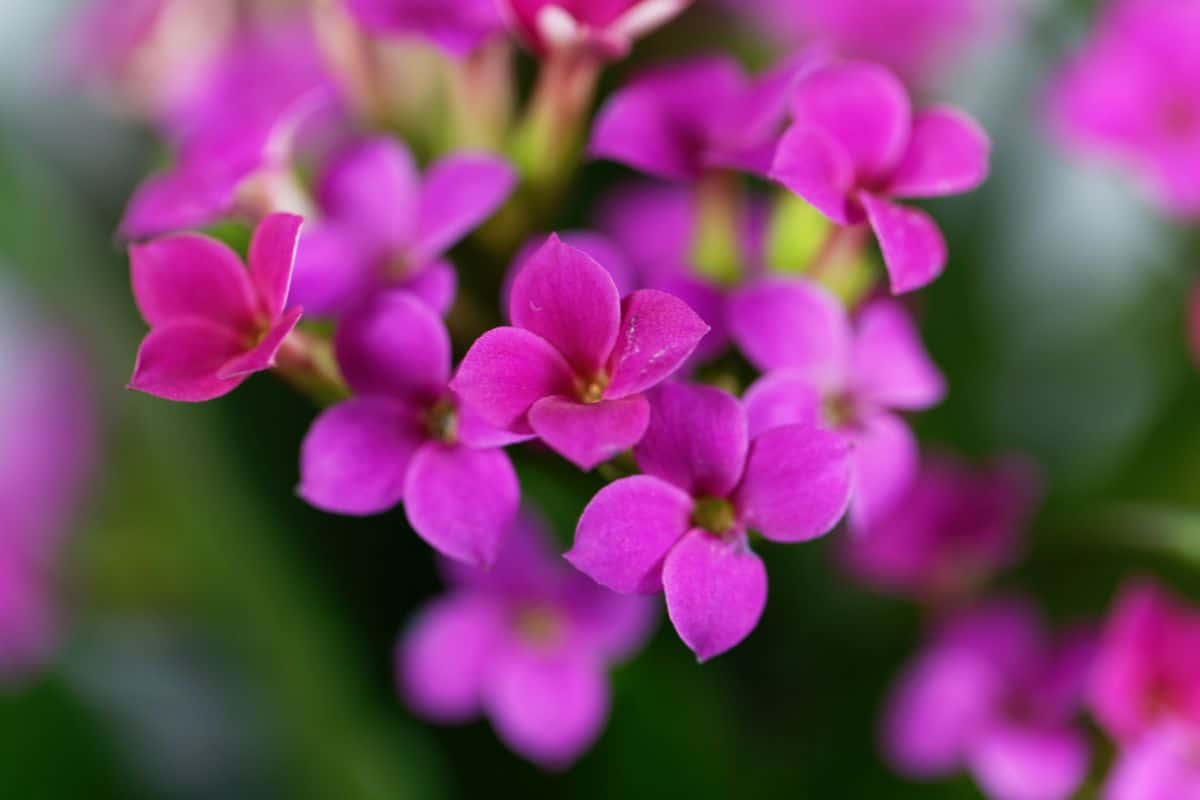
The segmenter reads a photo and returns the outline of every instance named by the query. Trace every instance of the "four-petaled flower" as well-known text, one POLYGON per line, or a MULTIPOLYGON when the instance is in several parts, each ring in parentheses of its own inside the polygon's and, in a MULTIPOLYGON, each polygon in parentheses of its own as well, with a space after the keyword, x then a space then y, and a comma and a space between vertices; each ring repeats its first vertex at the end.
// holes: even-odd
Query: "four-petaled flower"
POLYGON ((402 502, 413 529, 433 547, 451 558, 483 566, 493 562, 519 505, 519 485, 511 463, 501 447, 522 438, 491 428, 461 404, 447 385, 451 369, 450 339, 443 323, 421 300, 405 291, 380 292, 373 300, 342 320, 335 337, 336 358, 354 397, 324 411, 314 423, 302 445, 300 495, 311 504, 326 511, 354 515, 378 514, 402 502))
POLYGON ((257 227, 249 247, 247 272, 237 254, 221 242, 199 234, 175 234, 130 247, 131 277, 135 301, 151 329, 141 345, 129 387, 170 400, 194 402, 212 400, 233 390, 252 374, 274 367, 277 353, 301 316, 301 307, 289 305, 289 289, 302 220, 295 215, 271 214, 257 227))
POLYGON ((893 74, 878 65, 851 62, 819 69, 798 83, 792 102, 793 123, 779 144, 770 175, 840 225, 869 224, 878 239, 894 293, 908 292, 932 282, 944 269, 947 257, 945 240, 933 219, 923 211, 893 203, 891 198, 937 197, 970 191, 984 180, 989 170, 989 139, 981 127, 962 111, 945 106, 931 107, 914 114, 906 88, 893 74))
POLYGON ((567 560, 602 585, 622 593, 664 592, 670 620, 686 645, 703 661, 733 648, 755 628, 765 606, 767 581, 763 563, 749 548, 748 533, 752 529, 775 542, 800 542, 819 537, 833 528, 846 510, 851 486, 850 449, 846 439, 808 424, 778 427, 750 440, 745 412, 734 397, 716 388, 666 383, 654 392, 651 425, 634 452, 643 475, 621 479, 602 489, 584 509, 567 560))
POLYGON ((583 469, 589 469, 636 444, 646 430, 651 408, 643 393, 668 378, 688 357, 709 328, 682 300, 655 290, 636 290, 622 301, 610 274, 589 256, 552 236, 515 277, 511 291, 509 317, 514 326, 493 329, 478 339, 465 356, 451 385, 463 400, 492 425, 524 434, 535 433, 544 443, 583 469))
POLYGON ((376 138, 354 145, 334 159, 318 185, 318 199, 325 218, 306 230, 297 264, 295 295, 311 314, 332 315, 344 313, 382 287, 395 286, 416 293, 438 311, 445 311, 453 301, 456 285, 455 269, 443 258, 446 251, 503 204, 516 183, 515 172, 503 160, 491 155, 458 153, 435 163, 421 176, 408 149, 392 138, 376 138))
POLYGON ((410 705, 421 715, 443 723, 461 722, 486 713, 501 738, 516 752, 549 769, 565 768, 592 744, 603 728, 610 704, 606 669, 640 649, 656 620, 652 605, 644 598, 625 597, 605 590, 551 557, 543 533, 530 519, 520 518, 513 526, 495 564, 487 571, 447 563, 445 572, 452 591, 424 606, 401 637, 396 652, 397 682, 410 705))
POLYGON ((874 300, 863 309, 853 330, 842 305, 824 289, 804 280, 770 279, 754 284, 733 298, 730 317, 732 336, 748 359, 767 373, 748 390, 745 399, 752 436, 777 425, 799 422, 815 423, 846 434, 854 443, 855 491, 850 520, 858 529, 889 510, 911 483, 918 461, 916 440, 907 425, 892 412, 924 410, 938 403, 945 393, 945 381, 924 350, 918 334, 905 310, 895 300, 874 300))

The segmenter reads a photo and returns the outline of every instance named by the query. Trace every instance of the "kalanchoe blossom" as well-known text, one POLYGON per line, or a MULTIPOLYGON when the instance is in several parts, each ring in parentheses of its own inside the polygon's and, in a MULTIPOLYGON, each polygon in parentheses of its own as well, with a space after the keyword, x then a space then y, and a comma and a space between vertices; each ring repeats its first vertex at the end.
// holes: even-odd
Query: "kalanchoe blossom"
POLYGON ((505 23, 497 0, 345 0, 346 6, 354 18, 366 29, 377 34, 397 36, 418 36, 428 39, 454 57, 466 57, 485 42, 505 30, 505 23))
POLYGON ((909 315, 898 302, 888 299, 874 300, 861 311, 853 329, 841 304, 825 290, 806 280, 766 279, 745 289, 733 298, 730 316, 732 336, 748 359, 767 374, 748 389, 745 399, 752 437, 779 425, 802 423, 821 425, 853 441, 855 486, 850 519, 857 530, 868 526, 889 510, 910 486, 918 466, 917 444, 911 431, 896 412, 925 410, 939 403, 946 391, 943 377, 927 355, 909 315))
POLYGON ((736 61, 727 57, 704 57, 663 67, 641 75, 613 94, 598 113, 588 148, 592 157, 617 161, 651 175, 670 180, 695 181, 711 170, 734 169, 767 175, 788 111, 788 96, 797 79, 815 64, 815 56, 791 60, 757 78, 748 77, 736 61))
POLYGON ((421 300, 404 291, 379 292, 368 304, 342 319, 334 339, 337 361, 354 397, 321 413, 303 441, 298 493, 311 504, 326 511, 354 515, 381 513, 403 502, 410 525, 430 545, 451 558, 482 566, 492 564, 519 504, 519 484, 511 463, 501 447, 522 438, 493 429, 460 403, 448 386, 451 367, 450 339, 443 323, 421 300))
POLYGON ((232 249, 215 239, 197 234, 176 234, 129 247, 133 294, 143 317, 151 329, 141 344, 129 388, 172 400, 194 402, 210 400, 231 392, 253 373, 272 368, 284 341, 298 323, 302 309, 289 303, 289 289, 302 219, 291 214, 272 214, 257 227, 248 250, 248 272, 232 249))
POLYGON ((962 193, 977 187, 988 174, 990 142, 984 130, 964 112, 943 105, 913 112, 907 91, 898 78, 881 66, 865 63, 845 63, 820 69, 802 80, 795 92, 792 105, 793 123, 779 144, 770 175, 840 225, 869 224, 878 239, 893 293, 908 292, 928 284, 943 271, 947 258, 946 243, 934 220, 925 212, 893 202, 893 198, 935 197, 962 193))
POLYGON ((1200 730, 1200 649, 1200 610, 1185 606, 1153 582, 1141 581, 1128 586, 1120 596, 1106 626, 1089 692, 1092 713, 1109 735, 1122 744, 1133 743, 1163 722, 1173 720, 1200 730))
POLYGON ((444 258, 445 252, 503 204, 517 183, 514 170, 497 156, 457 153, 433 164, 422 177, 404 144, 390 138, 376 138, 357 144, 334 159, 318 186, 318 199, 324 218, 306 231, 298 259, 295 294, 311 314, 332 315, 343 313, 381 287, 392 286, 406 289, 424 298, 433 308, 444 312, 453 301, 457 283, 453 266, 444 258))
POLYGON ((964 595, 979 587, 998 570, 1011 564, 1022 550, 1021 532, 1039 492, 1037 477, 1031 466, 1012 457, 978 469, 951 457, 938 455, 926 457, 908 491, 857 536, 845 539, 847 565, 861 580, 884 590, 914 595, 934 602, 964 595))
POLYGON ((542 57, 556 53, 582 50, 604 58, 620 58, 628 53, 634 41, 668 22, 688 7, 693 0, 498 0, 506 19, 523 42, 536 54, 542 57))
POLYGON ((1104 800, 1197 800, 1200 796, 1200 731, 1196 727, 1167 720, 1150 730, 1135 743, 1123 749, 1105 782, 1103 793, 1104 800))
POLYGON ((690 355, 709 327, 680 299, 656 290, 637 290, 622 301, 610 274, 589 256, 552 236, 515 278, 511 291, 509 317, 513 325, 492 330, 476 341, 464 358, 452 384, 465 403, 491 424, 520 433, 534 433, 551 448, 583 469, 589 469, 636 444, 646 430, 651 410, 644 392, 670 377, 690 355))
POLYGON ((1094 647, 1093 637, 1083 629, 1069 632, 1058 641, 1050 641, 1032 609, 1020 601, 994 600, 949 619, 897 680, 883 723, 884 752, 897 770, 917 779, 939 778, 966 768, 992 800, 1067 800, 1087 775, 1088 741, 1076 720, 1094 647))
POLYGON ((735 398, 716 388, 670 383, 655 390, 650 428, 634 452, 644 474, 619 480, 602 489, 586 507, 578 523, 574 545, 566 557, 576 567, 602 585, 622 593, 664 592, 670 620, 684 642, 702 662, 733 648, 755 628, 765 606, 767 582, 764 564, 749 548, 748 531, 755 530, 774 542, 793 543, 820 537, 833 528, 846 510, 851 484, 849 448, 844 439, 811 426, 793 425, 774 429, 750 440, 745 412, 735 398))
POLYGON ((119 228, 122 236, 135 239, 209 225, 234 215, 254 221, 272 211, 304 211, 306 203, 295 184, 292 162, 300 133, 326 122, 338 109, 338 96, 307 24, 298 22, 251 28, 209 63, 196 87, 177 98, 161 121, 177 152, 174 165, 147 178, 132 195, 119 228))
POLYGON ((399 641, 396 653, 397 683, 414 711, 441 723, 461 723, 482 714, 489 717, 498 735, 517 753, 548 769, 564 769, 589 748, 601 733, 609 711, 610 695, 606 674, 609 667, 638 651, 653 628, 654 611, 645 599, 625 597, 606 591, 551 557, 545 536, 533 521, 522 517, 514 524, 494 565, 487 571, 450 564, 445 572, 452 589, 420 610, 399 641))
POLYGON ((1200 38, 1200 4, 1170 0, 1115 0, 1108 5, 1084 48, 1069 61, 1052 85, 1049 110, 1055 127, 1066 142, 1123 161, 1143 177, 1154 197, 1167 211, 1186 217, 1200 217, 1200 60, 1196 56, 1196 43, 1200 38))

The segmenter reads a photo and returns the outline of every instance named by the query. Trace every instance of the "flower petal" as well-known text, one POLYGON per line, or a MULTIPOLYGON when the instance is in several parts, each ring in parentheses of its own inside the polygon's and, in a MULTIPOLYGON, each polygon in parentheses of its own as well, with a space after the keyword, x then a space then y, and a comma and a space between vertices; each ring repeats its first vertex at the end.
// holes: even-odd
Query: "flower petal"
POLYGON ((616 399, 642 392, 658 384, 673 374, 693 352, 711 328, 688 305, 678 298, 665 292, 648 289, 636 291, 624 299, 619 334, 609 364, 610 383, 605 391, 605 398, 616 399))
POLYGON ((903 83, 883 66, 864 62, 844 62, 814 71, 799 83, 793 95, 793 117, 795 124, 822 129, 843 147, 852 160, 860 183, 885 175, 899 162, 909 143, 911 124, 911 105, 903 83))
POLYGON ((517 753, 548 769, 564 769, 590 747, 601 733, 608 714, 610 700, 607 677, 599 665, 580 653, 545 653, 512 645, 503 657, 498 658, 488 685, 486 701, 489 715, 498 735, 517 753))
POLYGON ((751 440, 771 429, 795 424, 816 425, 820 423, 822 411, 822 397, 811 380, 801 372, 784 369, 771 372, 759 379, 748 388, 743 398, 751 440))
POLYGON ((634 446, 644 436, 650 417, 649 401, 642 395, 635 395, 618 400, 603 400, 597 403, 585 404, 571 398, 559 396, 546 397, 536 402, 531 408, 528 416, 529 424, 546 445, 585 471, 634 446))
POLYGON ((852 446, 847 438, 837 433, 813 426, 794 425, 768 431, 752 442, 744 476, 737 493, 737 504, 745 518, 747 525, 773 541, 784 542, 806 541, 827 534, 845 513, 850 498, 852 485, 852 446))
POLYGON ((304 439, 301 450, 299 495, 311 505, 328 512, 359 516, 381 513, 400 503, 404 496, 405 479, 414 453, 427 440, 416 410, 400 402, 380 397, 352 398, 328 409, 316 418, 304 439))
POLYGON ((577 569, 603 586, 621 593, 653 593, 661 589, 662 562, 668 551, 687 531, 693 506, 693 499, 675 486, 650 476, 639 475, 618 480, 600 490, 584 509, 577 526, 574 545, 564 556, 577 569))
POLYGON ((254 329, 256 311, 255 294, 249 275, 235 252, 216 239, 196 234, 177 234, 130 247, 131 281, 136 302, 146 322, 153 327, 188 318, 205 320, 240 332, 254 329))
POLYGON ((262 309, 270 319, 274 319, 282 313, 287 302, 300 235, 303 218, 297 215, 282 213, 273 213, 264 218, 255 231, 250 243, 248 253, 249 269, 262 309))
POLYGON ((946 244, 941 232, 931 217, 923 211, 893 203, 862 191, 859 197, 880 245, 893 294, 900 294, 921 288, 934 280, 944 269, 947 259, 946 244))
POLYGON ((543 338, 522 328, 502 327, 487 332, 472 345, 460 364, 451 386, 461 399, 486 421, 499 428, 528 430, 523 420, 530 407, 540 399, 548 396, 570 394, 574 389, 573 378, 570 368, 559 352, 543 338))
POLYGON ((211 322, 194 318, 172 322, 152 329, 140 345, 129 388, 169 400, 188 402, 202 402, 225 395, 243 382, 246 377, 220 378, 224 365, 242 353, 245 343, 236 332, 211 322))
POLYGON ((491 36, 503 30, 503 23, 495 0, 439 0, 420 2, 409 0, 348 0, 347 8, 365 28, 374 32, 397 36, 408 35, 425 36, 451 55, 460 58, 466 57, 491 36))
POLYGON ((927 353, 911 317, 901 304, 883 298, 872 302, 859 314, 852 356, 852 389, 857 396, 872 403, 895 409, 916 411, 930 408, 941 401, 946 391, 945 379, 927 353))
POLYGON ((651 396, 651 419, 645 435, 635 449, 637 462, 642 471, 668 482, 695 496, 725 497, 733 490, 741 476, 748 446, 746 415, 735 397, 722 390, 706 386, 669 383, 658 388, 651 396))
POLYGON ((495 561, 504 537, 516 516, 520 497, 520 489, 516 474, 508 457, 502 450, 447 446, 432 441, 417 451, 409 468, 404 492, 407 517, 415 531, 432 546, 446 556, 485 568, 495 561))
POLYGON ((514 325, 537 334, 556 347, 581 377, 592 378, 604 367, 616 343, 621 320, 621 303, 615 284, 608 272, 584 252, 566 245, 553 234, 543 247, 527 260, 514 280, 510 298, 510 318, 514 325))
POLYGON ((352 227, 326 221, 315 226, 304 226, 297 251, 289 297, 293 304, 303 306, 308 314, 313 316, 334 317, 354 307, 379 286, 380 281, 376 271, 376 255, 360 237, 359 233, 352 227))
POLYGON ((464 722, 481 712, 485 679, 505 624, 502 607, 485 595, 472 592, 457 592, 426 605, 408 625, 396 648, 396 677, 398 686, 410 707, 423 716, 441 723, 464 722))
POLYGON ((851 351, 851 333, 844 309, 838 300, 822 288, 806 280, 768 279, 757 282, 731 297, 729 317, 732 337, 749 360, 762 370, 789 368, 807 377, 818 387, 838 387, 845 379, 851 351))
POLYGON ((1067 727, 1040 727, 994 723, 972 741, 967 755, 970 769, 986 795, 999 800, 1065 800, 1073 796, 1086 776, 1088 767, 1088 745, 1081 732, 1067 727))
POLYGON ((181 163, 168 170, 150 176, 137 187, 129 201, 120 224, 119 234, 126 239, 140 239, 207 225, 233 214, 236 203, 236 194, 239 187, 261 164, 232 160, 228 163, 205 159, 192 164, 181 163))
POLYGON ((426 173, 421 191, 416 230, 415 257, 420 260, 436 259, 496 211, 504 203, 516 185, 516 173, 508 163, 496 156, 456 154, 433 164, 426 173))
POLYGON ((270 327, 258 344, 248 351, 232 359, 223 365, 217 377, 224 379, 243 378, 253 373, 273 368, 276 357, 284 341, 296 327, 302 315, 302 308, 296 307, 285 314, 270 327))
POLYGON ((990 142, 987 133, 972 117, 957 109, 943 106, 926 109, 916 114, 908 150, 889 180, 885 191, 888 195, 902 197, 927 197, 949 195, 970 191, 986 179, 989 169, 990 142))
POLYGON ((355 230, 359 239, 370 242, 373 246, 398 250, 411 244, 415 231, 420 188, 420 177, 411 153, 402 143, 392 137, 375 137, 354 145, 338 154, 322 177, 318 189, 318 199, 326 217, 355 230))
POLYGON ((850 198, 855 185, 854 165, 848 152, 825 130, 811 126, 793 125, 785 133, 778 145, 769 172, 769 176, 806 201, 831 220, 843 225, 858 221, 850 198))
POLYGON ((727 541, 698 528, 688 532, 668 554, 663 566, 662 578, 669 617, 680 637, 701 663, 721 654, 740 643, 757 625, 765 607, 767 591, 767 576, 762 560, 750 550, 743 535, 727 541))
POLYGON ((442 260, 429 265, 397 287, 413 294, 419 298, 440 315, 447 314, 454 302, 458 287, 458 277, 452 263, 442 260))
POLYGON ((850 520, 856 531, 868 530, 887 515, 907 493, 916 477, 919 455, 916 439, 904 421, 890 414, 878 413, 867 418, 854 436, 854 493, 850 508, 850 520))
POLYGON ((349 386, 358 394, 380 394, 427 402, 437 399, 445 390, 450 371, 451 345, 445 326, 434 311, 412 294, 398 290, 379 292, 364 306, 343 318, 337 330, 334 342, 338 363, 349 386))

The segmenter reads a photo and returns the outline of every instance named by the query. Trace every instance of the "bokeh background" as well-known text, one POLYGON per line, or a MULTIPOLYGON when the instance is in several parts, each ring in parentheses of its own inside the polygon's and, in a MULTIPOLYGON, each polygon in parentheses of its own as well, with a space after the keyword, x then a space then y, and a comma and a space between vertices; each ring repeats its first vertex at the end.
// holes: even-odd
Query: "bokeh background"
MULTIPOLYGON (((401 511, 363 521, 321 514, 296 499, 297 451, 313 410, 280 383, 261 376, 225 399, 195 407, 168 403, 123 390, 143 328, 129 293, 126 260, 112 233, 131 189, 158 156, 149 133, 81 97, 57 69, 69 0, 0 0, 0 314, 35 315, 74 337, 91 377, 77 386, 98 414, 100 454, 61 567, 63 638, 46 670, 0 690, 0 795, 17 798, 473 798, 498 791, 521 797, 977 798, 969 779, 921 785, 894 776, 878 756, 875 720, 890 681, 921 638, 917 608, 856 586, 835 563, 836 536, 806 547, 765 547, 772 595, 761 626, 740 648, 702 668, 667 628, 636 661, 616 671, 613 715, 600 743, 568 773, 548 774, 510 755, 484 722, 449 729, 425 725, 405 711, 393 688, 392 648, 406 617, 439 588, 430 550, 407 529, 401 511)), ((1200 234, 1158 216, 1124 176, 1076 157, 1050 138, 1040 114, 1046 76, 1087 27, 1091 3, 1031 0, 1005 29, 958 61, 936 91, 978 115, 995 139, 993 177, 980 192, 933 206, 951 245, 951 266, 921 300, 927 344, 952 386, 946 403, 917 422, 923 443, 979 457, 1016 451, 1034 458, 1047 476, 1046 500, 1032 526, 1027 560, 1000 580, 1033 596, 1057 620, 1100 618, 1122 577, 1141 571, 1158 574, 1195 600, 1200 593, 1200 382, 1185 340, 1185 297, 1200 265, 1200 234)), ((563 543, 597 483, 534 459, 523 464, 523 484, 543 505, 563 543)), ((618 75, 676 52, 727 42, 702 9, 642 44, 618 75)), ((582 172, 581 193, 590 197, 622 171, 593 164, 582 172)), ((756 44, 742 36, 735 45, 753 59, 756 44)))

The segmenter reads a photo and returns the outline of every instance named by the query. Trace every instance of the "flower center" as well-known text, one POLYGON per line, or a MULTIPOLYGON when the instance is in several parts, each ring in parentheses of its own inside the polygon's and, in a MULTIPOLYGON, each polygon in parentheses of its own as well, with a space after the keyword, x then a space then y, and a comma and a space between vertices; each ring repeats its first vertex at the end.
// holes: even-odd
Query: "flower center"
POLYGON ((424 420, 426 429, 431 438, 447 444, 453 444, 457 442, 458 428, 457 415, 455 405, 450 400, 441 400, 436 403, 425 413, 424 420))
POLYGON ((697 500, 694 506, 691 521, 692 525, 720 536, 730 533, 735 529, 737 520, 735 511, 731 503, 727 499, 716 497, 702 497, 697 500))
POLYGON ((843 392, 838 392, 824 397, 821 410, 822 419, 827 426, 833 429, 843 428, 853 425, 857 419, 857 411, 854 399, 850 394, 843 392))
POLYGON ((542 648, 552 646, 561 640, 566 630, 560 614, 553 608, 542 605, 530 605, 517 611, 514 623, 515 629, 522 640, 531 645, 542 648))
POLYGON ((1164 104, 1160 112, 1160 123, 1163 129, 1170 138, 1178 140, 1188 140, 1200 133, 1200 110, 1190 103, 1182 99, 1173 99, 1164 104))
POLYGON ((584 404, 593 404, 598 403, 603 399, 603 395, 608 385, 609 379, 605 373, 601 372, 589 380, 584 381, 580 381, 577 390, 579 398, 584 404))

